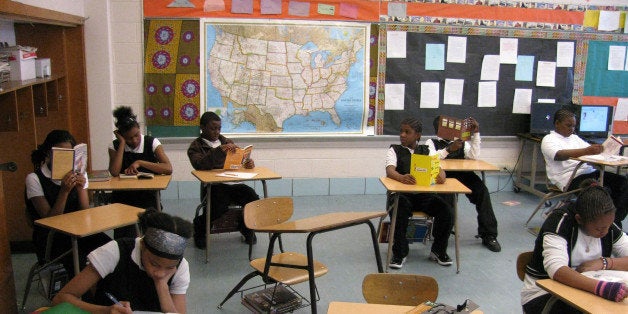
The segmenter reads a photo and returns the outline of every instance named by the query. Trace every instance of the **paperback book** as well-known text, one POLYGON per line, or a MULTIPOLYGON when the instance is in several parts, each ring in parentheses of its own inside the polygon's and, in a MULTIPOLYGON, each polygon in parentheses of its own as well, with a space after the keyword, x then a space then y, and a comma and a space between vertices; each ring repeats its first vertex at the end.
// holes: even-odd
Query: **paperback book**
POLYGON ((128 174, 120 173, 119 177, 121 178, 119 179, 150 179, 154 178, 154 174, 145 172, 139 172, 136 174, 128 174))
POLYGON ((243 168, 243 166, 250 157, 253 147, 251 144, 243 148, 236 148, 235 151, 231 151, 227 152, 227 153, 223 169, 233 170, 237 170, 243 168))
POLYGON ((440 116, 438 127, 437 136, 443 139, 452 141, 458 139, 465 141, 471 137, 471 125, 469 124, 467 119, 462 119, 446 116, 440 116))
POLYGON ((87 160, 88 156, 87 147, 85 143, 74 145, 74 148, 65 148, 53 147, 51 155, 52 179, 55 180, 61 180, 68 172, 72 171, 78 173, 85 173, 87 166, 87 160))

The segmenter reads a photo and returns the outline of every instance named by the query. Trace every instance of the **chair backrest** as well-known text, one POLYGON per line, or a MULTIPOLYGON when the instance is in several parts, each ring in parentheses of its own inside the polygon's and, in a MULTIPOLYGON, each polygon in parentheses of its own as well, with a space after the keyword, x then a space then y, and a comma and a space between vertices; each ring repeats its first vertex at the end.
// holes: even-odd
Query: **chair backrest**
POLYGON ((367 303, 416 306, 427 301, 435 302, 438 295, 438 283, 433 277, 421 275, 411 274, 375 273, 371 274, 365 276, 362 283, 362 293, 367 303))
POLYGON ((293 200, 289 197, 273 197, 269 198, 263 198, 246 204, 244 210, 244 221, 246 226, 251 229, 255 230, 260 227, 282 223, 290 219, 293 213, 293 200))
POLYGON ((526 252, 520 253, 517 258, 516 264, 516 268, 517 274, 520 280, 523 281, 525 276, 525 269, 531 260, 533 255, 533 251, 528 251, 526 252))

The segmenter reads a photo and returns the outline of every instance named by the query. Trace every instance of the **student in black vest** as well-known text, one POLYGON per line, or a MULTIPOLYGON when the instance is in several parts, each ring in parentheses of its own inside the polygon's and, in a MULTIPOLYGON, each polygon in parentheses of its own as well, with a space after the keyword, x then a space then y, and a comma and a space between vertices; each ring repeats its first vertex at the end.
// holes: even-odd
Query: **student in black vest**
POLYGON ((144 237, 118 239, 110 242, 96 249, 88 255, 90 263, 83 271, 66 285, 53 299, 54 304, 68 302, 92 313, 132 313, 132 310, 171 313, 186 313, 186 295, 190 280, 189 264, 183 256, 188 240, 192 234, 192 224, 184 219, 148 209, 145 213, 139 215, 139 223, 144 237), (90 291, 92 287, 96 287, 95 293, 87 303, 80 298, 90 291))
MULTIPOLYGON (((67 148, 73 148, 76 144, 75 139, 67 130, 53 130, 47 136, 44 142, 32 152, 31 157, 34 168, 34 172, 27 175, 25 182, 26 188, 25 193, 27 212, 31 221, 89 208, 89 201, 86 188, 88 184, 86 173, 79 173, 69 172, 60 180, 51 180, 51 161, 50 156, 52 147, 67 148)), ((80 265, 85 265, 86 255, 94 249, 112 240, 102 232, 94 235, 78 239, 80 265)), ((47 239, 50 229, 34 225, 32 238, 39 263, 44 261, 47 239)), ((55 233, 51 249, 50 260, 71 249, 71 237, 60 233, 55 233)), ((61 260, 71 277, 75 274, 71 254, 61 260)))
MULTIPOLYGON (((432 193, 409 194, 400 194, 395 228, 393 248, 393 257, 388 267, 398 269, 402 268, 409 251, 409 246, 406 236, 409 220, 413 210, 422 211, 433 217, 434 221, 432 234, 434 238, 430 254, 430 259, 443 266, 452 266, 452 261, 446 252, 449 238, 453 225, 453 208, 449 203, 442 199, 440 195, 432 193)), ((422 131, 422 124, 417 118, 406 118, 401 122, 400 131, 400 145, 394 144, 390 146, 386 158, 386 176, 402 183, 412 185, 416 184, 416 180, 410 173, 410 166, 411 154, 428 155, 429 151, 427 146, 418 144, 422 131)), ((437 178, 437 184, 443 184, 447 178, 442 168, 437 178)))
MULTIPOLYGON (((116 138, 110 145, 108 149, 109 155, 109 171, 112 176, 117 176, 122 173, 131 175, 140 172, 145 172, 170 175, 172 172, 172 166, 159 140, 150 136, 143 135, 136 117, 131 108, 126 106, 121 106, 112 111, 116 120, 115 124, 116 130, 113 132, 116 138)), ((154 191, 114 191, 112 194, 112 202, 117 203, 121 203, 143 208, 155 207, 157 200, 154 191)), ((135 228, 131 226, 129 227, 119 228, 114 231, 114 238, 129 237, 135 237, 135 228)))
MULTIPOLYGON (((478 228, 478 233, 477 237, 482 239, 482 244, 490 250, 494 252, 501 252, 501 247, 497 239, 498 231, 496 218, 493 210, 489 190, 478 175, 471 171, 447 171, 447 177, 454 178, 458 180, 471 190, 471 194, 465 194, 471 203, 476 205, 478 228)), ((468 141, 463 141, 459 139, 451 141, 440 138, 432 139, 427 139, 426 144, 430 150, 430 155, 438 154, 441 159, 478 159, 480 154, 480 148, 481 142, 479 130, 479 124, 474 118, 470 117, 466 119, 471 126, 471 139, 468 141)), ((439 115, 433 121, 435 132, 438 133, 439 115)))
MULTIPOLYGON (((541 313, 552 295, 535 284, 537 280, 551 278, 566 285, 595 294, 611 301, 620 302, 628 296, 628 288, 625 283, 604 281, 604 278, 594 278, 582 274, 583 272, 605 270, 628 271, 628 236, 614 223, 616 210, 608 189, 599 185, 596 180, 589 178, 582 181, 579 187, 583 188, 575 202, 554 210, 544 222, 536 239, 532 258, 525 270, 524 285, 521 292, 521 303, 525 313, 541 313)), ((581 312, 562 301, 558 299, 548 313, 579 313, 581 312)))

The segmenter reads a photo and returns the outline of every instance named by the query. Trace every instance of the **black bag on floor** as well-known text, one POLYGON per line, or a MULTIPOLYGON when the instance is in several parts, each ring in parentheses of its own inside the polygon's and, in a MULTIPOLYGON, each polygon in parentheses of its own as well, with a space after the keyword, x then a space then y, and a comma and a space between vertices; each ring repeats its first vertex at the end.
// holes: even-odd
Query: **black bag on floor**
POLYGON ((193 234, 195 246, 200 249, 204 249, 206 246, 206 240, 205 236, 206 230, 206 222, 205 203, 201 202, 196 209, 195 216, 193 220, 194 232, 194 236, 193 234), (200 213, 202 209, 202 214, 200 213))

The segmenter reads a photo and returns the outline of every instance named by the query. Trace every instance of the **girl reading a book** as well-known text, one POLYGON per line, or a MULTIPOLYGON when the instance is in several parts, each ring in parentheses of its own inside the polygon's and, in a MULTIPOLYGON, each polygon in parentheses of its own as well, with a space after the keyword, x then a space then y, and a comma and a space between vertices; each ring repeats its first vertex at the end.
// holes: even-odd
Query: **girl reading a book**
MULTIPOLYGON (((221 128, 221 119, 215 112, 205 112, 200 119, 200 125, 201 135, 190 144, 187 152, 190 162, 195 170, 200 170, 223 169, 228 151, 235 151, 238 147, 233 141, 220 134, 221 128)), ((242 206, 259 198, 255 190, 246 184, 239 183, 237 184, 216 184, 212 185, 212 194, 210 198, 211 204, 211 211, 210 216, 212 221, 220 217, 226 213, 230 204, 235 204, 242 206)), ((195 219, 195 227, 194 238, 196 246, 200 248, 205 248, 205 216, 198 216, 201 218, 195 219)), ((256 240, 255 234, 245 226, 243 221, 240 221, 241 231, 244 238, 244 242, 255 244, 256 240)), ((243 165, 244 168, 251 169, 255 167, 254 159, 248 158, 243 165)), ((205 198, 205 189, 201 188, 201 200, 205 198)))
MULTIPOLYGON (((114 134, 116 138, 110 145, 108 149, 109 155, 109 171, 113 177, 121 174, 136 175, 140 172, 168 175, 172 173, 172 166, 159 140, 150 136, 142 134, 136 116, 130 107, 121 106, 112 111, 116 121, 114 134)), ((114 203, 122 203, 142 208, 155 207, 158 201, 154 192, 143 189, 143 191, 114 191, 111 196, 114 203)), ((114 238, 127 237, 135 237, 135 229, 131 226, 114 230, 114 238)))
MULTIPOLYGON (((533 256, 525 271, 524 285, 521 292, 521 302, 525 313, 541 313, 552 295, 536 285, 536 280, 551 278, 566 285, 595 294, 611 301, 620 302, 628 295, 628 288, 625 283, 606 281, 585 276, 582 272, 606 270, 628 271, 628 237, 614 222, 616 209, 607 189, 589 177, 578 186, 583 189, 575 202, 555 210, 545 220, 535 242, 533 256)), ((558 299, 553 305, 549 313, 571 313, 580 312, 558 299)))
MULTIPOLYGON (((43 143, 37 146, 37 150, 32 151, 31 158, 34 168, 34 172, 27 175, 25 182, 26 187, 25 196, 26 209, 31 222, 37 219, 54 216, 89 208, 89 201, 86 188, 88 184, 86 173, 77 173, 70 171, 60 180, 52 180, 51 157, 52 147, 72 149, 77 144, 74 138, 67 130, 53 130, 47 136, 43 143)), ((78 239, 80 265, 84 265, 86 255, 92 250, 108 242, 110 238, 103 233, 78 239)), ((49 229, 35 225, 33 225, 33 240, 37 257, 40 263, 45 261, 45 252, 49 229)), ((55 233, 49 259, 53 259, 71 249, 71 240, 69 236, 59 233, 55 233)), ((73 268, 72 255, 68 255, 61 260, 69 274, 73 276, 73 268)))
POLYGON ((187 240, 192 236, 192 224, 184 219, 151 209, 139 215, 139 223, 144 237, 113 240, 88 254, 89 265, 66 285, 53 299, 54 304, 68 302, 91 313, 132 313, 132 311, 149 311, 163 313, 186 313, 186 293, 190 281, 189 264, 183 256, 187 245, 187 240), (96 289, 92 297, 90 290, 94 285, 96 289), (85 299, 80 299, 89 292, 85 299))

